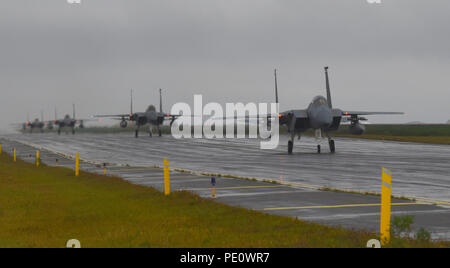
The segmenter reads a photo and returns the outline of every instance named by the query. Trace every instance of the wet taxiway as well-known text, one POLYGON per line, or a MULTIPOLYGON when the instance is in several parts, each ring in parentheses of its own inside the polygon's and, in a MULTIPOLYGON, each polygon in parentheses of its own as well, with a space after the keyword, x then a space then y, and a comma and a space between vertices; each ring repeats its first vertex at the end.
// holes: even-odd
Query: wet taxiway
POLYGON ((351 139, 336 139, 337 154, 330 154, 325 141, 321 155, 317 154, 315 140, 307 137, 295 142, 294 155, 287 155, 287 140, 281 140, 278 150, 259 150, 259 142, 255 140, 176 140, 169 136, 149 138, 144 136, 136 140, 131 132, 126 134, 96 135, 58 135, 54 134, 18 135, 13 137, 68 154, 80 153, 82 158, 99 161, 144 166, 161 165, 162 157, 169 159, 172 166, 183 169, 249 177, 254 177, 350 190, 380 192, 381 166, 391 170, 393 174, 393 194, 399 196, 426 197, 450 202, 450 145, 434 145, 351 139))
MULTIPOLYGON (((97 165, 104 162, 131 165, 129 166, 108 166, 108 173, 120 176, 134 183, 151 186, 162 189, 162 171, 152 167, 161 165, 163 156, 169 159, 172 167, 197 171, 261 178, 280 181, 294 186, 278 185, 239 179, 221 178, 217 180, 217 200, 232 205, 250 208, 276 214, 296 217, 316 222, 353 228, 363 228, 375 231, 379 228, 379 209, 380 198, 376 196, 353 194, 316 190, 317 186, 358 191, 380 192, 381 184, 381 167, 383 166, 393 171, 393 194, 398 196, 419 197, 442 201, 436 206, 437 201, 423 202, 419 198, 417 203, 407 200, 394 200, 393 215, 412 215, 416 216, 415 227, 423 227, 432 232, 434 238, 450 239, 450 165, 450 146, 360 140, 354 139, 336 139, 337 154, 329 154, 326 148, 320 155, 315 152, 315 139, 305 138, 294 147, 295 155, 286 155, 285 139, 277 150, 269 151, 260 150, 258 140, 176 140, 169 136, 149 138, 143 137, 136 139, 130 134, 120 134, 96 135, 87 134, 58 136, 53 134, 15 135, 6 136, 2 142, 5 151, 18 146, 19 157, 32 161, 36 148, 41 146, 49 149, 49 151, 41 149, 41 156, 44 162, 53 165, 57 157, 61 166, 73 167, 73 160, 64 155, 54 154, 57 152, 72 155, 78 152, 82 158, 95 161, 82 163, 82 168, 88 171, 103 172, 103 168, 97 165), (11 140, 17 140, 32 143, 34 148, 11 140)), ((210 177, 204 176, 172 172, 172 189, 177 190, 189 190, 206 197, 211 195, 210 177)))

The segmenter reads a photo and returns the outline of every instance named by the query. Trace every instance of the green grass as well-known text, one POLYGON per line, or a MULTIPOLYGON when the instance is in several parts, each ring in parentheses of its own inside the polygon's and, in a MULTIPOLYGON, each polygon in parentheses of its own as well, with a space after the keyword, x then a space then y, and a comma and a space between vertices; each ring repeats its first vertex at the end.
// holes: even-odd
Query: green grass
POLYGON ((383 140, 399 141, 408 142, 415 142, 437 144, 450 144, 450 125, 440 124, 409 125, 409 124, 376 124, 372 125, 366 125, 366 132, 360 136, 351 135, 349 132, 347 127, 343 126, 333 135, 343 137, 383 140))
POLYGON ((374 124, 372 125, 366 125, 366 134, 375 135, 393 136, 397 136, 436 137, 450 137, 450 124, 427 124, 419 125, 397 124, 374 124))
MULTIPOLYGON (((371 125, 365 125, 366 129, 365 133, 362 135, 352 135, 349 130, 348 126, 343 125, 336 131, 331 133, 332 136, 353 138, 360 139, 389 140, 393 141, 410 142, 437 144, 450 144, 450 125, 440 124, 427 124, 419 125, 397 124, 375 124, 371 125)), ((307 136, 314 136, 314 132, 310 130, 303 134, 307 136)), ((287 134, 287 129, 283 127, 280 129, 280 133, 287 134)))
MULTIPOLYGON (((176 192, 167 197, 155 189, 131 184, 119 178, 97 175, 81 172, 80 177, 75 177, 72 170, 61 168, 54 168, 43 165, 39 168, 20 160, 15 164, 9 155, 1 154, 0 159, 0 247, 64 247, 68 239, 79 239, 83 247, 269 247, 364 247, 369 239, 376 238, 373 233, 335 228, 305 222, 287 217, 275 216, 245 209, 232 207, 201 198, 189 192, 176 192)), ((391 245, 406 247, 449 247, 448 243, 433 243, 402 239, 398 239, 391 245)))
POLYGON ((383 140, 395 141, 404 142, 429 143, 430 144, 439 144, 450 145, 450 136, 395 136, 383 135, 365 134, 360 136, 356 136, 348 134, 336 134, 335 136, 341 137, 354 138, 364 139, 383 140))

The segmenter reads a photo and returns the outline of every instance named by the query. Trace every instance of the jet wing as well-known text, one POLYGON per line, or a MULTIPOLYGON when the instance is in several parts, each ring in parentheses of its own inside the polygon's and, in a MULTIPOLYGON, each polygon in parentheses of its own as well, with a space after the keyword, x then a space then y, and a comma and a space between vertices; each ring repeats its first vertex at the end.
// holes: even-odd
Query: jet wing
POLYGON ((20 125, 20 127, 24 125, 29 125, 32 123, 28 122, 23 122, 25 123, 14 123, 8 124, 15 127, 19 127, 20 125))
POLYGON ((129 114, 120 114, 118 115, 95 115, 92 117, 97 118, 108 118, 121 120, 125 119, 126 120, 130 120, 131 115, 129 114))
POLYGON ((221 119, 225 120, 230 119, 240 120, 245 119, 245 120, 254 119, 258 119, 273 118, 279 116, 276 114, 259 114, 261 115, 249 116, 250 115, 243 116, 239 116, 225 117, 227 116, 221 117, 211 117, 211 119, 221 119))
MULTIPOLYGON (((277 117, 281 119, 291 115, 295 115, 295 117, 300 119, 302 118, 306 119, 307 117, 308 119, 307 110, 291 110, 276 114, 261 114, 254 116, 243 116, 225 117, 221 118, 225 120, 228 119, 260 119, 273 118, 277 117)), ((221 117, 212 117, 215 119, 219 119, 221 117)))
POLYGON ((292 110, 284 112, 279 115, 280 118, 286 116, 290 114, 294 115, 295 117, 299 119, 304 118, 308 118, 307 110, 292 110))
POLYGON ((175 115, 169 114, 165 114, 163 115, 165 120, 174 119, 175 117, 175 119, 179 117, 181 117, 184 115, 175 115))
POLYGON ((406 113, 400 112, 376 112, 358 111, 342 111, 342 116, 350 116, 367 115, 403 115, 406 113))
POLYGON ((78 123, 85 122, 91 122, 96 121, 98 120, 91 118, 87 118, 89 119, 76 119, 74 120, 78 123))

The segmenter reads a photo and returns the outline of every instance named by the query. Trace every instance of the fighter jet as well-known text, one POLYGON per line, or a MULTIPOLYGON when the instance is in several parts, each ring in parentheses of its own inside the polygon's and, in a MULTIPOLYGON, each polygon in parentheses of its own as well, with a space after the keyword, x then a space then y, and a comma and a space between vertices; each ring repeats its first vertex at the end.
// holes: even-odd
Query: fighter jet
POLYGON ((48 131, 49 130, 53 130, 54 128, 55 123, 57 120, 57 110, 55 107, 54 116, 55 119, 54 120, 45 122, 47 126, 48 131))
MULTIPOLYGON (((320 142, 323 132, 327 138, 331 154, 336 152, 335 142, 331 136, 331 132, 338 130, 342 122, 346 122, 350 123, 349 129, 351 134, 360 135, 364 134, 365 128, 361 121, 367 121, 367 118, 361 116, 374 115, 399 115, 405 113, 397 112, 380 112, 350 111, 333 108, 332 103, 329 79, 328 71, 329 67, 325 67, 326 91, 327 97, 321 96, 314 97, 312 101, 306 109, 300 110, 291 110, 283 112, 278 115, 280 125, 286 125, 290 136, 288 143, 288 153, 292 155, 295 137, 301 138, 301 134, 310 129, 314 129, 316 138, 318 140, 317 151, 319 154, 321 150, 320 142)), ((278 104, 278 92, 276 70, 275 71, 275 82, 276 100, 278 104)))
POLYGON ((25 131, 29 128, 30 129, 30 133, 33 133, 34 128, 35 129, 39 129, 41 133, 44 131, 44 128, 46 124, 44 121, 43 117, 43 113, 41 110, 41 119, 40 121, 37 117, 32 123, 28 118, 29 117, 27 114, 27 120, 26 122, 22 124, 22 128, 24 132, 25 131))
POLYGON ((158 113, 154 105, 150 105, 145 112, 141 112, 133 113, 133 91, 131 91, 131 114, 107 115, 96 115, 93 117, 100 118, 110 118, 120 120, 120 126, 125 129, 128 125, 128 120, 136 123, 135 137, 138 138, 139 134, 140 128, 148 124, 149 126, 149 136, 152 137, 153 136, 152 129, 153 126, 156 126, 158 131, 158 135, 162 136, 161 130, 160 126, 164 123, 165 120, 171 120, 170 122, 171 126, 175 120, 180 116, 167 114, 163 112, 162 103, 162 89, 159 89, 160 97, 160 109, 158 113))
POLYGON ((58 130, 57 131, 59 136, 61 133, 62 129, 67 128, 65 129, 70 128, 72 132, 72 134, 75 134, 75 128, 77 124, 79 124, 79 128, 84 128, 84 123, 85 119, 76 119, 75 106, 74 104, 73 107, 73 116, 71 119, 70 115, 67 114, 63 119, 55 120, 53 122, 54 125, 58 126, 58 130))
POLYGON ((23 124, 23 128, 24 132, 28 127, 30 129, 30 133, 33 133, 34 128, 35 129, 39 129, 41 133, 45 130, 44 129, 45 123, 41 121, 37 118, 32 122, 28 121, 27 122, 23 124))

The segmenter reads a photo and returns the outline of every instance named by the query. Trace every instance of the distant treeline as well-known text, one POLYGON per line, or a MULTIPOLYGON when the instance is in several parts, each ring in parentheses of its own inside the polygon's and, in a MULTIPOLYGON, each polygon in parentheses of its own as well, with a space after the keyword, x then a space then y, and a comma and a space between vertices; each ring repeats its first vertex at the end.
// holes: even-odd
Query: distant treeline
MULTIPOLYGON (((372 135, 397 136, 450 136, 450 124, 422 124, 418 125, 398 124, 371 124, 365 125, 366 129, 365 134, 372 135)), ((349 134, 348 126, 342 126, 337 133, 340 134, 349 134)))

